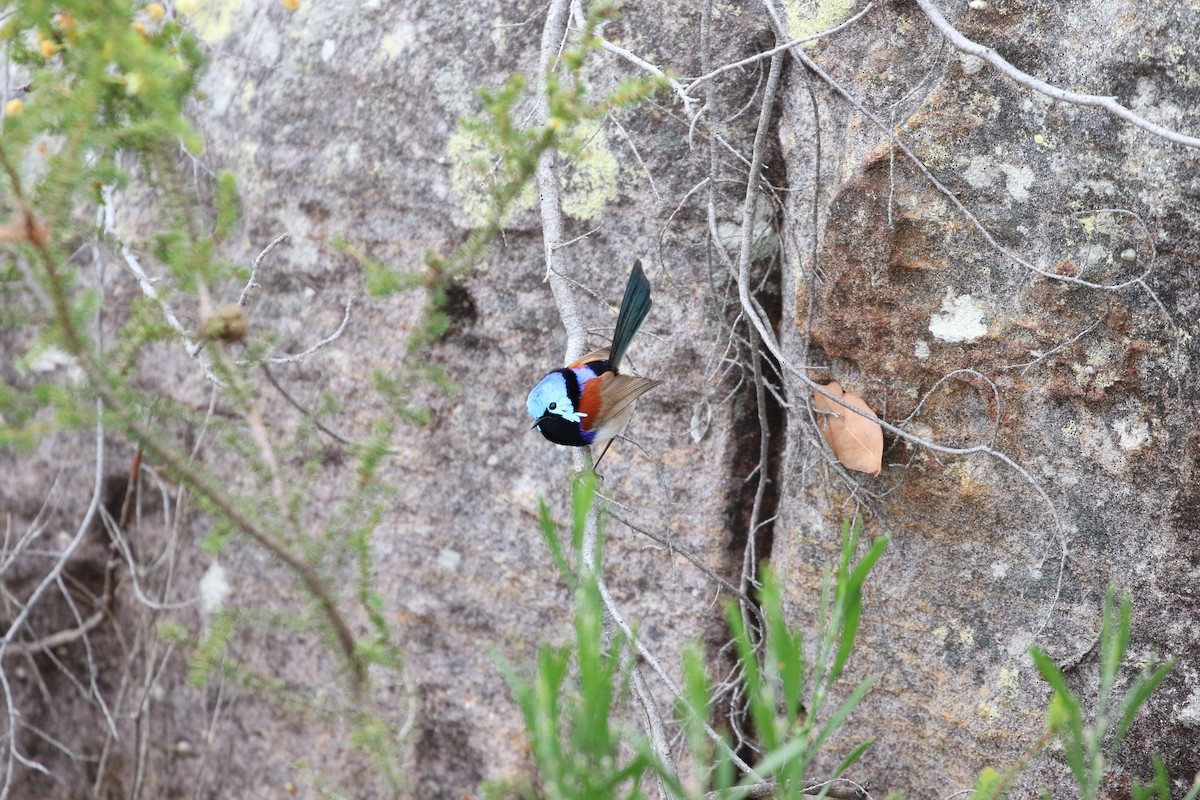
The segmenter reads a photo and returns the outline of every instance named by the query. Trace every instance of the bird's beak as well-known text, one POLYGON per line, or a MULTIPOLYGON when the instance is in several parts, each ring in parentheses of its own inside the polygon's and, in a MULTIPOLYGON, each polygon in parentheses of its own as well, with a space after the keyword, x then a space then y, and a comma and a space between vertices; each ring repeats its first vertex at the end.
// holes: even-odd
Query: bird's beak
POLYGON ((530 429, 536 429, 542 422, 546 420, 550 415, 546 414, 536 420, 533 424, 530 429))

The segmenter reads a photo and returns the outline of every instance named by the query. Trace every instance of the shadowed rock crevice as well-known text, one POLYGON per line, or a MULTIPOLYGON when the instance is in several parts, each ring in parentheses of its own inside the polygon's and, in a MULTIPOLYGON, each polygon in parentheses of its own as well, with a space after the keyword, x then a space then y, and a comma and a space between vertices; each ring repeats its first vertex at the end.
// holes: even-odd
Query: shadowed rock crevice
MULTIPOLYGON (((747 576, 760 576, 762 567, 771 557, 775 543, 775 522, 779 507, 785 444, 786 412, 780 401, 785 387, 780 366, 766 349, 760 346, 756 355, 743 343, 736 356, 742 361, 744 382, 732 399, 729 453, 724 469, 729 488, 725 513, 727 535, 725 575, 733 584, 742 586, 757 604, 757 597, 752 585, 743 585, 747 576)), ((760 204, 752 254, 750 286, 774 333, 779 334, 783 309, 779 248, 779 217, 768 203, 760 204)), ((778 147, 773 123, 762 176, 771 186, 785 185, 787 172, 778 147)), ((741 730, 749 740, 756 737, 743 708, 724 708, 722 724, 729 724, 729 716, 742 717, 741 730)), ((752 762, 757 756, 745 743, 739 749, 739 757, 752 762)), ((721 632, 722 642, 728 642, 732 632, 724 625, 721 632)))

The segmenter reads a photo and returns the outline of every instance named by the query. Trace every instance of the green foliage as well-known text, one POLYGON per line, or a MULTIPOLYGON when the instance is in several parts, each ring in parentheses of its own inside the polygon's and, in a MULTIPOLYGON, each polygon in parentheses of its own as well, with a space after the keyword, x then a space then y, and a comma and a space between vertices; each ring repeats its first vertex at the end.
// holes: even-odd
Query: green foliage
MULTIPOLYGON (((743 615, 731 604, 727 615, 745 677, 748 711, 766 754, 755 768, 761 775, 775 775, 782 790, 776 796, 799 797, 805 787, 809 767, 873 685, 873 676, 859 683, 833 710, 828 709, 829 699, 852 654, 861 618, 863 586, 871 569, 887 548, 888 538, 875 539, 860 562, 852 563, 861 538, 861 520, 844 523, 840 566, 833 576, 827 571, 818 612, 818 639, 811 663, 806 659, 803 635, 787 629, 779 583, 769 568, 763 570, 761 601, 767 628, 760 655, 743 615)), ((870 746, 869 741, 850 750, 830 779, 840 777, 870 746)))
MULTIPOLYGON (((852 563, 861 535, 861 524, 845 525, 841 564, 835 575, 827 575, 816 653, 811 663, 806 659, 804 637, 786 625, 780 584, 768 568, 763 574, 762 613, 767 627, 761 639, 748 627, 735 605, 729 607, 729 620, 744 681, 746 702, 763 753, 752 774, 738 777, 730 744, 723 736, 716 744, 710 724, 713 693, 700 650, 694 647, 684 653, 684 685, 676 710, 687 748, 675 761, 691 765, 684 783, 664 766, 644 738, 621 723, 616 708, 630 677, 620 658, 632 645, 617 634, 605 649, 603 603, 596 574, 588 565, 585 537, 594 503, 595 479, 589 472, 576 480, 572 494, 571 551, 566 551, 546 503, 540 504, 540 527, 554 563, 576 597, 574 646, 541 646, 534 676, 526 678, 505 661, 502 666, 524 717, 537 771, 539 796, 555 798, 640 798, 644 784, 657 780, 674 797, 694 797, 710 790, 732 799, 761 779, 775 781, 775 797, 798 798, 808 789, 807 771, 873 684, 873 678, 862 682, 831 710, 828 700, 852 653, 861 614, 862 589, 870 570, 886 549, 887 539, 875 540, 861 561, 852 563)), ((840 776, 870 745, 865 743, 849 750, 830 779, 840 776)))
POLYGON ((216 209, 213 236, 214 241, 220 242, 228 238, 240 217, 240 200, 234 175, 227 171, 223 171, 218 174, 214 189, 214 204, 216 209))
MULTIPOLYGON (((158 619, 159 635, 191 655, 189 678, 198 683, 228 681, 309 713, 330 714, 346 724, 351 744, 360 748, 396 795, 402 791, 401 745, 392 713, 371 705, 363 689, 370 670, 398 683, 404 662, 378 591, 371 546, 388 490, 378 476, 394 427, 382 421, 366 443, 346 446, 358 467, 338 472, 320 419, 335 408, 328 400, 286 432, 263 414, 265 384, 259 373, 270 350, 269 334, 246 329, 243 309, 231 302, 250 270, 223 262, 219 247, 237 237, 242 209, 236 177, 223 171, 208 179, 179 149, 198 155, 203 145, 183 113, 204 66, 199 44, 179 23, 126 0, 26 0, 6 7, 0 20, 0 40, 30 89, 6 104, 0 124, 0 210, 0 300, 5 325, 24 349, 0 386, 0 447, 31 447, 46 435, 103 422, 106 432, 131 442, 156 474, 179 484, 189 512, 207 517, 201 549, 220 557, 236 546, 259 546, 293 574, 306 602, 301 614, 243 605, 218 610, 197 633, 169 620, 158 619), (343 665, 347 691, 320 706, 276 677, 273 662, 262 671, 236 657, 245 636, 282 630, 311 639, 321 656, 343 665), (193 361, 213 394, 198 404, 183 386, 155 386, 144 378, 159 374, 164 344, 193 361), (111 306, 97 289, 100 264, 123 263, 140 283, 141 296, 128 307, 111 306), (112 220, 130 200, 122 192, 135 186, 140 228, 155 231, 148 241, 118 241, 112 220), (360 635, 346 620, 359 614, 369 625, 360 635), (314 486, 340 473, 345 487, 314 486)), ((421 365, 416 379, 442 390, 450 384, 433 365, 421 365)), ((435 319, 426 343, 440 333, 435 319)))
POLYGON ((117 161, 118 152, 144 152, 183 141, 196 153, 201 149, 198 138, 183 116, 183 105, 195 87, 203 60, 196 41, 175 22, 165 21, 144 32, 134 26, 136 9, 124 0, 28 0, 10 7, 0 30, 11 60, 29 72, 31 87, 16 112, 10 107, 0 139, 0 148, 9 167, 37 162, 23 157, 38 145, 45 165, 36 181, 40 218, 56 235, 66 225, 73 199, 127 179, 127 174, 117 161))
MULTIPOLYGON (((1133 800, 1172 800, 1171 791, 1171 781, 1161 757, 1156 754, 1152 760, 1154 772, 1154 779, 1150 784, 1144 785, 1138 781, 1134 781, 1131 793, 1133 800)), ((1200 773, 1198 773, 1182 800, 1195 800, 1200 794, 1200 773)))
MULTIPOLYGON (((588 568, 583 546, 586 518, 595 494, 595 476, 589 473, 574 483, 572 539, 577 569, 572 571, 575 600, 575 647, 541 645, 534 675, 526 678, 501 658, 501 666, 524 716, 532 753, 539 770, 539 795, 554 800, 592 800, 645 797, 640 787, 647 774, 669 777, 654 757, 644 739, 611 717, 614 699, 622 694, 629 674, 621 665, 621 655, 631 644, 619 638, 605 645, 603 604, 595 572, 588 568)), ((543 501, 541 512, 543 537, 557 542, 557 531, 543 501)), ((559 545, 556 560, 567 563, 559 545)))
POLYGON ((586 21, 578 38, 567 45, 545 75, 545 98, 534 97, 530 85, 536 83, 517 73, 496 88, 479 90, 480 113, 461 119, 455 141, 459 143, 457 157, 465 162, 454 183, 468 205, 467 212, 480 225, 465 242, 445 259, 445 272, 452 276, 461 275, 475 264, 493 238, 518 208, 532 205, 536 195, 528 190, 544 155, 560 154, 577 161, 594 133, 598 122, 613 112, 639 104, 667 84, 658 78, 633 78, 623 81, 607 94, 595 96, 586 74, 589 61, 603 46, 597 33, 599 26, 617 15, 616 3, 600 2, 588 4, 586 21), (545 100, 546 118, 531 125, 525 108, 545 100))
MULTIPOLYGON (((1046 713, 1047 732, 1024 758, 1000 777, 993 769, 985 769, 977 780, 974 797, 978 800, 1004 797, 1006 790, 1032 756, 1040 752, 1051 738, 1058 739, 1082 800, 1094 800, 1102 796, 1103 782, 1107 766, 1115 757, 1137 714, 1158 685, 1174 667, 1174 658, 1160 664, 1146 663, 1121 695, 1114 691, 1120 669, 1125 660, 1131 628, 1132 602, 1127 594, 1118 601, 1114 587, 1109 587, 1104 602, 1099 652, 1100 674, 1094 713, 1087 715, 1082 698, 1071 690, 1063 673, 1052 659, 1038 647, 1031 647, 1030 654, 1038 671, 1053 691, 1046 713)), ((1148 786, 1135 786, 1134 797, 1143 800, 1156 797, 1170 798, 1170 782, 1160 758, 1154 758, 1155 778, 1148 786)), ((1198 782, 1186 799, 1193 800, 1200 791, 1199 775, 1198 782)))
POLYGON ((1054 692, 1047 714, 1047 724, 1062 744, 1064 756, 1079 788, 1080 797, 1089 800, 1099 797, 1106 763, 1114 758, 1138 711, 1174 665, 1173 659, 1157 667, 1147 664, 1133 680, 1123 696, 1114 697, 1113 690, 1118 671, 1125 658, 1131 623, 1131 599, 1126 595, 1115 605, 1115 591, 1110 587, 1105 597, 1100 645, 1100 678, 1094 720, 1090 725, 1086 723, 1081 700, 1068 687, 1064 676, 1052 659, 1037 647, 1031 648, 1031 655, 1038 670, 1054 692))

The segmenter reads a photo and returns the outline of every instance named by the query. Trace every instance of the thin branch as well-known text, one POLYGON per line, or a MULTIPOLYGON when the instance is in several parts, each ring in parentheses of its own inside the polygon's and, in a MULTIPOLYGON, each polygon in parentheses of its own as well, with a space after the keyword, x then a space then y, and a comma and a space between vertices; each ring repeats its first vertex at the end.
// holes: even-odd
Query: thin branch
POLYGON ((608 118, 620 132, 635 158, 641 167, 646 176, 652 191, 658 201, 662 201, 662 195, 649 168, 646 164, 636 146, 632 138, 614 113, 610 112, 608 118))
POLYGON ((344 445, 353 446, 355 443, 324 425, 314 412, 307 409, 286 390, 277 380, 266 363, 261 363, 260 367, 268 381, 280 394, 283 398, 306 418, 319 430, 344 445))
POLYGON ((1087 327, 1070 339, 1045 352, 1031 350, 1030 354, 1036 357, 1032 360, 1026 363, 1007 365, 1000 368, 1006 370, 1021 369, 1020 375, 1025 375, 1031 368, 1054 354, 1067 348, 1097 328, 1107 317, 1111 310, 1111 305, 1087 327))
MULTIPOLYGON (((782 71, 784 58, 781 51, 772 56, 768 78, 764 89, 752 151, 750 173, 746 185, 742 209, 741 234, 736 273, 739 293, 743 298, 743 309, 750 305, 746 301, 750 298, 749 273, 754 236, 758 193, 758 179, 765 156, 766 142, 774 111, 774 104, 782 71)), ((760 429, 759 474, 750 516, 741 574, 741 587, 744 592, 756 584, 756 531, 768 483, 767 466, 770 430, 766 413, 766 399, 762 371, 762 356, 756 337, 750 336, 750 355, 754 378, 753 383, 760 429)), ((744 618, 747 614, 744 604, 741 609, 744 618)), ((757 309, 754 315, 756 320, 761 309, 757 309)))
POLYGON ((258 268, 264 259, 275 247, 286 239, 289 234, 285 232, 277 237, 264 248, 253 261, 251 268, 251 272, 247 282, 241 293, 237 302, 239 306, 244 306, 248 297, 249 292, 256 288, 261 288, 261 285, 256 282, 256 277, 258 268))
POLYGON ((96 408, 98 419, 96 427, 96 459, 95 478, 92 497, 74 536, 57 559, 54 565, 26 600, 22 609, 15 619, 10 623, 6 632, 0 640, 0 659, 2 659, 7 649, 15 643, 15 638, 25 623, 33 608, 47 590, 56 583, 71 558, 82 544, 85 537, 100 506, 103 486, 104 451, 103 401, 97 399, 96 408))
MULTIPOLYGON (((999 243, 973 212, 947 187, 937 178, 905 142, 897 136, 883 120, 864 105, 806 54, 801 48, 793 48, 790 52, 796 59, 820 78, 860 113, 872 122, 894 146, 904 153, 928 182, 953 205, 956 210, 978 231, 991 248, 1019 266, 1050 280, 1091 289, 1107 291, 1117 291, 1133 286, 1145 286, 1144 281, 1152 270, 1153 264, 1138 277, 1114 284, 1102 284, 1067 275, 1062 275, 1034 265, 1010 249, 999 243)), ((764 0, 780 25, 772 0, 764 0)))
POLYGON ((616 520, 631 530, 655 541, 666 547, 668 552, 680 554, 701 572, 738 599, 740 603, 747 605, 755 615, 760 625, 765 628, 765 622, 760 611, 749 596, 745 594, 736 586, 721 576, 706 565, 694 554, 687 549, 679 546, 665 537, 638 525, 612 511, 612 503, 610 499, 609 504, 609 517, 616 520))
POLYGON ((968 39, 948 22, 931 0, 916 0, 917 4, 933 24, 957 49, 983 59, 1011 80, 1056 100, 1076 105, 1096 107, 1170 142, 1193 148, 1200 148, 1200 138, 1183 134, 1150 121, 1122 105, 1112 96, 1082 94, 1057 87, 1019 70, 991 48, 968 39))
MULTIPOLYGON (((317 602, 332 628, 347 664, 351 667, 355 691, 360 690, 366 678, 366 668, 348 623, 313 565, 304 556, 291 551, 284 538, 260 524, 234 502, 218 480, 167 443, 162 435, 148 426, 136 411, 126 406, 75 326, 68 304, 57 260, 47 244, 34 242, 50 287, 56 319, 62 330, 64 341, 87 376, 91 387, 99 396, 97 401, 116 414, 141 447, 162 461, 184 482, 189 484, 238 528, 294 571, 317 602)), ((27 217, 34 218, 32 206, 23 190, 20 175, 0 149, 0 165, 8 175, 13 197, 27 217)), ((18 626, 15 621, 3 641, 7 642, 18 626)), ((0 798, 6 800, 7 784, 0 798)))
MULTIPOLYGON (((101 503, 104 480, 104 446, 103 401, 98 399, 96 403, 97 418, 95 442, 96 450, 93 491, 89 503, 75 535, 51 569, 26 600, 24 606, 9 626, 0 643, 0 663, 7 649, 15 643, 15 639, 37 603, 50 586, 55 585, 70 559, 82 544, 101 503)), ((26 760, 18 751, 15 727, 18 718, 5 670, 0 669, 0 681, 4 694, 9 725, 7 763, 3 785, 0 789, 0 800, 7 800, 12 786, 14 759, 34 768, 41 768, 38 764, 26 760)), ((24 197, 14 188, 20 202, 24 203, 24 197)))
MULTIPOLYGON (((705 800, 758 800, 774 797, 780 789, 775 781, 770 780, 724 790, 705 793, 705 800)), ((834 800, 865 800, 871 796, 864 788, 844 779, 837 779, 841 782, 850 783, 850 787, 842 787, 835 781, 824 782, 808 785, 801 790, 803 794, 813 796, 821 795, 834 800)))
POLYGON ((681 689, 670 677, 659 661, 636 636, 634 632, 618 608, 601 576, 596 575, 597 583, 606 610, 612 620, 621 630, 627 641, 632 642, 640 656, 655 671, 677 701, 702 724, 707 735, 731 760, 742 772, 759 781, 763 780, 751 767, 732 750, 721 736, 708 723, 699 710, 691 707, 684 697, 681 689))
POLYGON ((270 356, 265 361, 272 364, 295 363, 301 362, 307 358, 340 338, 347 326, 350 319, 353 302, 352 298, 346 301, 343 319, 337 329, 331 334, 300 353, 291 355, 270 356))
MULTIPOLYGON (((1054 596, 1046 615, 1033 635, 1034 640, 1046 628, 1060 596, 1068 549, 1068 541, 1057 507, 1043 488, 1027 470, 1003 452, 986 443, 967 447, 948 447, 915 435, 851 405, 834 396, 813 380, 787 357, 750 290, 748 269, 743 268, 738 271, 738 290, 743 312, 778 363, 810 389, 854 413, 878 424, 884 429, 913 444, 944 455, 961 455, 986 454, 1006 464, 1023 478, 1044 502, 1060 541, 1060 568, 1054 596)), ((788 52, 832 86, 858 109, 882 127, 882 122, 837 84, 799 48, 792 48, 788 52)), ((963 212, 969 214, 958 199, 937 181, 900 140, 896 139, 897 144, 955 204, 963 212)), ((775 26, 777 37, 785 29, 773 0, 763 0, 775 26)), ((746 203, 743 209, 743 226, 752 208, 754 187, 748 184, 746 203)), ((1004 250, 976 220, 976 225, 997 248, 1004 250)), ((1047 273, 1021 261, 1032 269, 1053 278, 1065 279, 1065 277, 1047 273)), ((1093 288, 1116 289, 1071 279, 1067 282, 1083 283, 1093 288)), ((744 240, 750 235, 744 233, 743 250, 747 248, 744 240)), ((756 164, 762 161, 760 157, 755 159, 756 164)))
POLYGON ((695 88, 712 79, 726 72, 753 64, 771 57, 802 44, 838 33, 854 24, 872 10, 874 3, 868 3, 862 10, 843 22, 824 31, 789 40, 770 49, 736 62, 726 64, 690 81, 685 88, 685 92, 690 92, 695 88))
MULTIPOLYGON (((198 358, 203 347, 203 343, 196 341, 184 327, 170 306, 159 294, 153 282, 141 266, 137 257, 128 246, 122 243, 120 247, 121 255, 128 270, 134 275, 144 295, 158 304, 168 324, 184 341, 188 355, 194 359, 198 358)), ((212 375, 211 368, 205 363, 206 376, 212 375)), ((209 379, 216 380, 215 375, 209 379)))
POLYGON ((86 620, 78 626, 47 635, 35 640, 13 643, 5 648, 6 654, 21 655, 34 654, 77 641, 98 626, 106 616, 105 611, 101 610, 94 613, 86 620))

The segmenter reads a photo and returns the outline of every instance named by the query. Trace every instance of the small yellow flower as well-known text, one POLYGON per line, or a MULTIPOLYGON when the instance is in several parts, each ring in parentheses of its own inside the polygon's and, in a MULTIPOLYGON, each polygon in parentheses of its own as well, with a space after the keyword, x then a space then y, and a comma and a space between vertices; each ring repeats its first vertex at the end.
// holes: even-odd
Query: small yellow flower
POLYGON ((148 37, 149 34, 146 25, 140 21, 136 21, 132 24, 132 28, 139 34, 144 37, 148 37))
POLYGON ((40 44, 40 51, 42 56, 48 59, 53 57, 59 51, 59 46, 54 41, 47 39, 43 39, 40 44))
POLYGON ((176 13, 183 15, 187 15, 195 12, 199 6, 199 0, 177 0, 175 7, 176 13))
POLYGON ((23 112, 24 104, 20 99, 10 99, 5 105, 4 110, 6 116, 18 116, 23 112))
POLYGON ((301 4, 301 0, 280 0, 281 4, 289 11, 295 11, 299 9, 301 4))
POLYGON ((158 22, 164 19, 166 13, 164 5, 155 1, 146 6, 145 11, 150 20, 154 22, 158 22))

